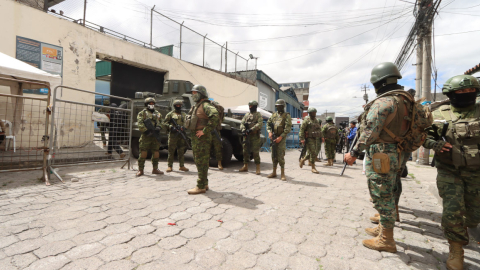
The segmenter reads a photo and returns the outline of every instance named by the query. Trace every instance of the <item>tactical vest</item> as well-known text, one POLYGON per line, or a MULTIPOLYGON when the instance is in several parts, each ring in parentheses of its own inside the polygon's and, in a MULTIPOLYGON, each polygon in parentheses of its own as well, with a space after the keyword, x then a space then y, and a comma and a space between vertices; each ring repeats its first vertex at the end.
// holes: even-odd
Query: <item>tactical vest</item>
POLYGON ((319 122, 310 119, 308 125, 306 137, 309 138, 317 138, 322 137, 321 130, 321 126, 319 122))
POLYGON ((188 129, 193 131, 203 129, 207 124, 209 119, 205 112, 203 108, 203 104, 210 101, 208 101, 204 100, 197 104, 189 111, 189 115, 186 116, 185 127, 188 129))
MULTIPOLYGON (((152 115, 152 117, 150 118, 153 122, 153 123, 155 126, 155 128, 157 124, 157 120, 161 118, 159 112, 155 110, 155 111, 151 113, 152 115)), ((142 120, 146 120, 148 118, 147 115, 147 109, 145 109, 141 112, 143 113, 143 117, 144 119, 142 120)))
MULTIPOLYGON (((259 122, 259 118, 257 113, 248 113, 245 120, 245 126, 248 126, 249 129, 253 128, 259 122)), ((254 130, 256 131, 253 131, 249 134, 258 134, 259 132, 259 130, 254 130)))
POLYGON ((287 116, 288 113, 285 112, 281 115, 278 114, 280 113, 275 113, 274 118, 274 132, 276 136, 280 136, 284 132, 285 128, 285 123, 287 116))
POLYGON ((442 153, 436 153, 438 158, 441 163, 455 166, 457 168, 461 167, 476 168, 480 168, 480 156, 479 152, 480 138, 480 108, 476 105, 474 115, 472 118, 462 119, 457 118, 451 110, 450 105, 442 106, 434 113, 436 114, 440 113, 441 115, 449 124, 448 130, 446 134, 446 141, 453 145, 451 151, 445 151, 442 153))
POLYGON ((185 125, 184 124, 184 117, 183 113, 179 114, 178 114, 175 112, 174 111, 171 115, 171 118, 175 119, 176 123, 181 126, 185 125))
POLYGON ((389 134, 393 134, 397 137, 403 137, 408 131, 408 124, 407 120, 409 119, 408 114, 409 110, 411 110, 411 104, 407 102, 403 96, 392 96, 394 101, 395 111, 387 117, 384 127, 381 131, 377 142, 386 143, 397 143, 394 138, 395 137, 389 134), (388 129, 391 133, 387 132, 388 129))

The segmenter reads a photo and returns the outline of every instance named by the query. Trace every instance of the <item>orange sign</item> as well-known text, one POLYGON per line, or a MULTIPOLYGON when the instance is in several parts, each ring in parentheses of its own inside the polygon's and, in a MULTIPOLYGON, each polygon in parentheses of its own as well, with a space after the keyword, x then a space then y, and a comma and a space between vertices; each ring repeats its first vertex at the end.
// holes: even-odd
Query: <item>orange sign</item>
POLYGON ((49 48, 44 46, 42 49, 42 56, 43 56, 47 58, 53 59, 57 59, 57 50, 52 48, 49 48))

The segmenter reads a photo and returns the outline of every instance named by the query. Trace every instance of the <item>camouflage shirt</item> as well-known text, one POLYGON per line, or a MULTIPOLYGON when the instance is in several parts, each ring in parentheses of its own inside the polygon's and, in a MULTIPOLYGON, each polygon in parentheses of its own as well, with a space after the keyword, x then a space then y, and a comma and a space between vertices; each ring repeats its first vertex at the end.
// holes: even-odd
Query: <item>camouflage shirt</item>
POLYGON ((370 145, 375 143, 379 138, 381 132, 386 132, 382 130, 386 122, 386 120, 389 115, 395 112, 395 101, 394 97, 388 96, 387 97, 377 98, 371 106, 366 117, 366 126, 362 126, 361 133, 355 146, 353 150, 361 152, 366 149, 370 145))
POLYGON ((147 129, 144 124, 144 120, 148 119, 152 119, 153 123, 154 123, 155 127, 162 127, 162 123, 161 121, 162 117, 161 113, 156 110, 155 109, 152 113, 149 109, 143 109, 137 116, 137 121, 138 127, 140 132, 144 133, 147 129))
POLYGON ((282 136, 280 137, 285 138, 291 130, 292 126, 292 122, 290 114, 286 112, 281 113, 277 112, 273 114, 272 115, 268 120, 267 123, 267 131, 270 133, 274 133, 274 130, 272 130, 271 126, 273 123, 274 125, 278 118, 280 118, 285 117, 285 121, 283 131, 284 132, 278 136, 282 136))
MULTIPOLYGON (((303 121, 301 125, 299 134, 300 140, 304 140, 306 136, 305 135, 307 134, 305 134, 312 125, 316 124, 321 125, 321 120, 320 122, 317 118, 311 119, 308 115, 303 121)), ((320 132, 321 136, 320 138, 323 137, 323 132, 320 132)))
POLYGON ((175 110, 172 110, 166 115, 164 121, 163 120, 163 125, 167 130, 171 131, 172 127, 174 127, 173 123, 172 123, 171 119, 175 119, 175 122, 180 126, 184 126, 185 124, 185 120, 186 114, 183 112, 182 111, 179 115, 175 110))
POLYGON ((256 118, 257 122, 252 128, 252 126, 248 127, 253 131, 261 130, 261 129, 263 125, 263 120, 262 116, 260 112, 259 112, 252 113, 246 113, 242 120, 240 128, 242 132, 243 131, 246 129, 245 126, 246 123, 248 118, 249 118, 252 114, 255 121, 256 118))

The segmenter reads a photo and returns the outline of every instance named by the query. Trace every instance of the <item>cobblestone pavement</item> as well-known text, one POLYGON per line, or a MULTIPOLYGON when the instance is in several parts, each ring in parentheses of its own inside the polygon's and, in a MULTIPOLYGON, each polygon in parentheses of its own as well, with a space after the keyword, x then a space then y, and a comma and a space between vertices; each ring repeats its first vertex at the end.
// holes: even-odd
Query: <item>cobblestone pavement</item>
MULTIPOLYGON (((186 165, 192 170, 186 173, 177 171, 161 176, 148 175, 136 179, 134 171, 120 170, 118 165, 86 166, 59 170, 67 180, 65 185, 52 178, 52 186, 48 187, 34 177, 40 176, 41 172, 4 173, 0 175, 0 269, 204 269, 444 269, 449 247, 439 227, 441 208, 432 190, 436 173, 434 169, 409 164, 410 176, 403 181, 404 192, 400 205, 401 222, 396 224, 395 235, 398 250, 396 254, 373 251, 362 246, 361 241, 369 238, 363 228, 374 226, 367 219, 376 212, 370 203, 361 163, 348 169, 343 177, 339 176, 341 164, 330 167, 318 166, 321 175, 312 174, 308 166, 298 169, 298 151, 287 151, 287 182, 265 178, 272 168, 268 153, 262 153, 262 176, 256 176, 254 172, 238 173, 241 162, 235 162, 223 171, 213 168, 209 171, 210 190, 201 195, 187 195, 186 190, 195 186, 196 170, 189 152, 186 165)), ((480 250, 476 242, 472 241, 465 251, 466 269, 480 269, 480 250)), ((160 168, 166 169, 166 158, 162 152, 160 168)))

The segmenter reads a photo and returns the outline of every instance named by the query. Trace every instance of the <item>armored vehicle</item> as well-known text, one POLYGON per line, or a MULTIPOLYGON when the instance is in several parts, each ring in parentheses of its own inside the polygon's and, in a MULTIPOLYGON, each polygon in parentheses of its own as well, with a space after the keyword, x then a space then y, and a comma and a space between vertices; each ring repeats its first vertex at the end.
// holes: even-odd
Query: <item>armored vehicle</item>
MULTIPOLYGON (((144 101, 146 97, 153 97, 156 101, 155 108, 161 113, 163 118, 169 112, 173 110, 173 102, 178 99, 183 99, 183 106, 182 111, 188 113, 195 103, 192 97, 191 90, 193 85, 190 81, 174 80, 168 80, 164 82, 163 94, 158 94, 147 92, 136 92, 133 102, 134 109, 133 114, 134 120, 132 134, 132 153, 135 158, 139 158, 139 140, 141 133, 138 128, 138 124, 136 118, 139 112, 145 108, 144 101)), ((223 158, 222 165, 227 166, 231 162, 233 154, 239 161, 243 161, 243 155, 241 142, 242 138, 240 127, 241 121, 230 117, 225 117, 221 125, 222 129, 218 132, 223 141, 223 158)), ((160 150, 164 150, 168 148, 168 137, 166 129, 162 129, 161 134, 161 143, 160 150)), ((214 151, 212 146, 211 155, 211 160, 215 159, 214 151)), ((261 134, 262 144, 266 141, 265 137, 261 134)), ((190 138, 190 133, 187 129, 188 138, 190 138)), ((252 153, 248 159, 252 159, 253 155, 252 153)))

